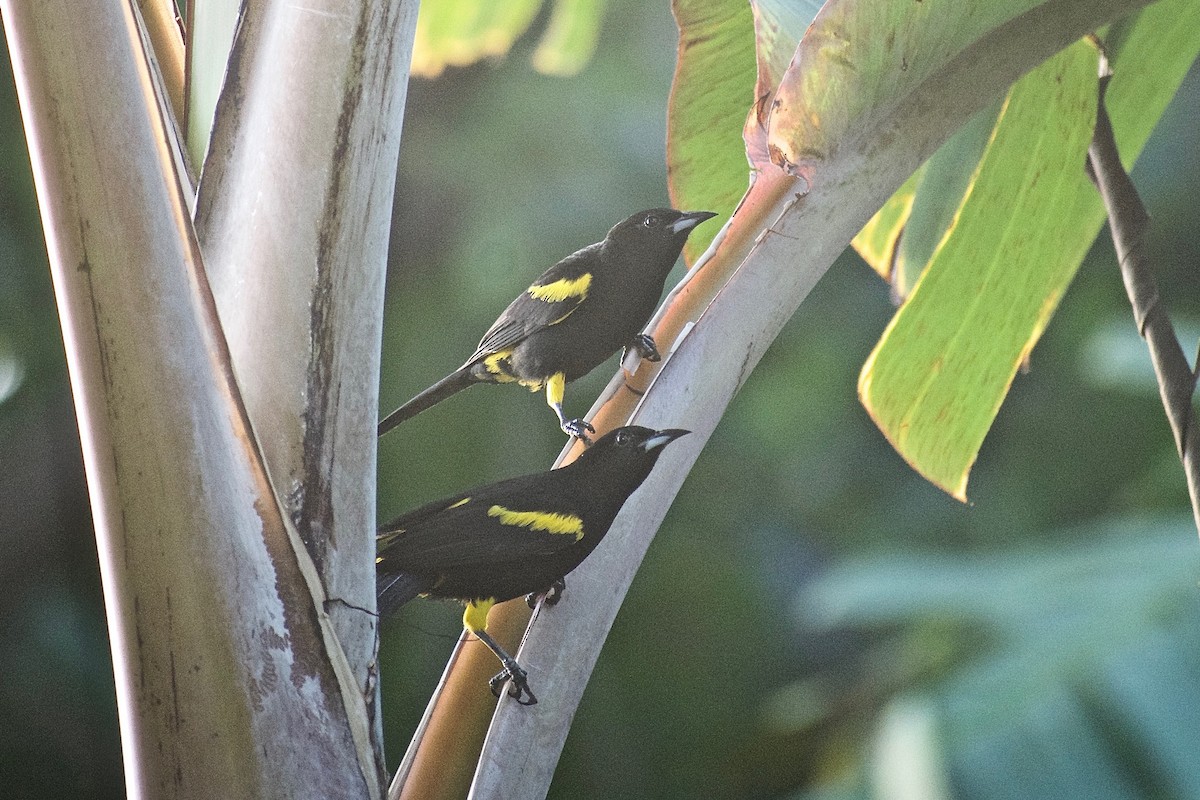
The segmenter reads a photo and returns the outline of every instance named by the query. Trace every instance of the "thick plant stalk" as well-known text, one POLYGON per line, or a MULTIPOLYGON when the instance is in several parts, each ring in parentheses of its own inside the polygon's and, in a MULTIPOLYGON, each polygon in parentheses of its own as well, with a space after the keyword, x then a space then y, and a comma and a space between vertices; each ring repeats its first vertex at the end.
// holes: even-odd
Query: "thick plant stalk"
POLYGON ((1197 377, 1189 365, 1159 293, 1156 279, 1145 248, 1145 237, 1149 227, 1149 216, 1128 173, 1122 164, 1104 102, 1105 92, 1112 75, 1102 74, 1099 81, 1099 101, 1095 134, 1088 152, 1090 172, 1103 199, 1123 281, 1129 298, 1139 333, 1146 341, 1159 386, 1160 395, 1184 470, 1195 522, 1200 533, 1200 434, 1195 423, 1192 403, 1197 377))
POLYGON ((131 5, 113 0, 81 4, 65 0, 1 0, 0 5, 13 61, 63 328, 96 528, 115 671, 126 779, 130 796, 191 798, 284 796, 377 797, 382 789, 366 704, 327 617, 315 569, 294 528, 281 513, 236 384, 188 213, 181 177, 131 5))
MULTIPOLYGON (((401 126, 417 8, 415 0, 376 2, 250 0, 242 11, 199 190, 195 223, 240 387, 276 486, 286 489, 285 512, 294 521, 318 570, 324 593, 334 600, 326 608, 370 711, 374 743, 382 741, 377 696, 374 562, 376 423, 385 266, 401 126)), ((382 776, 382 749, 376 753, 382 776)))

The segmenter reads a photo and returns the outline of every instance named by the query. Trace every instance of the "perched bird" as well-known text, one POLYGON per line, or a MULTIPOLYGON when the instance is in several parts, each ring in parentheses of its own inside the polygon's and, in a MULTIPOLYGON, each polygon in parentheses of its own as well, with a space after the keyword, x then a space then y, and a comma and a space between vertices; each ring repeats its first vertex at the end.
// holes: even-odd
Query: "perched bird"
POLYGON ((682 212, 671 209, 652 209, 635 214, 612 228, 603 241, 581 249, 550 268, 508 306, 482 338, 475 352, 455 371, 416 396, 384 418, 377 428, 381 436, 411 417, 475 383, 517 383, 534 391, 546 390, 547 403, 555 412, 564 433, 587 440, 585 431, 595 430, 584 419, 566 419, 562 406, 565 384, 585 375, 622 347, 633 347, 652 362, 660 359, 653 338, 640 333, 656 308, 664 283, 693 227, 716 215, 710 212, 682 212))
POLYGON ((562 468, 500 481, 426 505, 398 517, 380 528, 377 541, 377 594, 379 613, 384 616, 418 595, 464 601, 463 626, 491 649, 505 667, 489 683, 497 697, 505 680, 513 681, 509 693, 525 706, 537 703, 524 670, 486 631, 488 611, 495 603, 563 587, 562 579, 594 550, 626 501, 650 473, 665 445, 689 432, 677 429, 656 430, 631 425, 609 432, 580 454, 577 460, 562 468))

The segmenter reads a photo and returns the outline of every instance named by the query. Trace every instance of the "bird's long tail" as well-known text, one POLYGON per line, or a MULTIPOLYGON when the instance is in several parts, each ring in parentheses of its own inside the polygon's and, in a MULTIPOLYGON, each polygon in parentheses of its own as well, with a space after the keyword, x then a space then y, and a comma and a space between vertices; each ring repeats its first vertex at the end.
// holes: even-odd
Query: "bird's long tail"
POLYGON ((377 575, 377 602, 378 612, 381 617, 390 614, 406 603, 429 589, 431 584, 429 579, 415 576, 405 572, 395 572, 377 575))
POLYGON ((470 366, 464 366, 426 389, 386 416, 378 423, 378 436, 382 436, 401 423, 471 385, 475 382, 470 372, 470 366))

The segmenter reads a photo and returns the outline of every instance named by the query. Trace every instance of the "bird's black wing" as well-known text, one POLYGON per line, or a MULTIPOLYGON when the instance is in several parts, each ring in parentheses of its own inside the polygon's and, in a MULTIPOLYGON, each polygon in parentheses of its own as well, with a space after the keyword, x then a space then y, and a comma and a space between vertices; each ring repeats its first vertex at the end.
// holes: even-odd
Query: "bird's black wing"
POLYGON ((380 568, 426 573, 473 565, 483 565, 516 558, 545 556, 570 547, 585 535, 585 524, 580 514, 563 506, 563 495, 553 492, 542 473, 535 482, 519 478, 486 488, 496 490, 477 497, 465 495, 422 508, 398 518, 382 528, 378 538, 380 568))
POLYGON ((386 616, 416 597, 430 590, 435 581, 427 576, 419 576, 401 571, 384 572, 377 576, 377 611, 382 616, 386 616))
POLYGON ((509 305, 482 338, 475 353, 465 362, 464 366, 485 357, 511 348, 532 334, 563 321, 586 300, 593 277, 594 264, 600 256, 600 245, 596 243, 567 257, 545 272, 524 292, 509 305))

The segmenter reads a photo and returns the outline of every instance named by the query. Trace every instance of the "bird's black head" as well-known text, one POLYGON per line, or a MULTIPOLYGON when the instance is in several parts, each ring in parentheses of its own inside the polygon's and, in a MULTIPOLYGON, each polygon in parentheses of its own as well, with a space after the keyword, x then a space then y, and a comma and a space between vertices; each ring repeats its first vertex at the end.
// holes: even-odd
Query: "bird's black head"
POLYGON ((717 215, 708 211, 684 212, 673 209, 659 208, 638 212, 611 228, 606 237, 606 244, 628 249, 659 261, 667 262, 667 268, 674 264, 690 233, 696 226, 717 215))
POLYGON ((662 451, 667 444, 689 433, 687 430, 675 429, 655 430, 639 426, 626 426, 611 431, 598 439, 582 453, 576 462, 581 470, 595 470, 613 473, 612 480, 626 482, 630 493, 648 476, 662 451))

